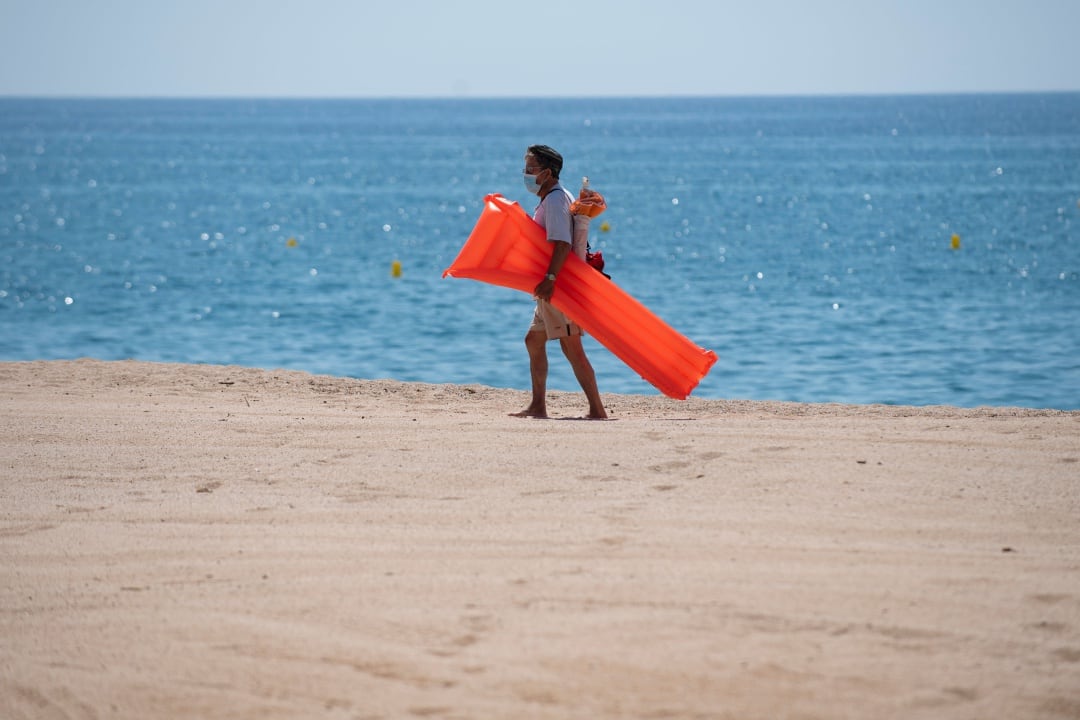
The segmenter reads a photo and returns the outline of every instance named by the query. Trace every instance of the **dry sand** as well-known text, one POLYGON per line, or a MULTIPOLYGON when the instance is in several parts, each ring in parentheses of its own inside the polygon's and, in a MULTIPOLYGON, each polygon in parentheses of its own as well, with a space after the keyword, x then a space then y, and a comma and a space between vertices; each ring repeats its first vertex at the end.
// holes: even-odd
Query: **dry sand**
MULTIPOLYGON (((486 388, 340 379, 287 371, 83 360, 0 364, 0 718, 823 718, 1080 718, 1080 413, 992 408, 845 406, 604 396, 615 422, 510 419, 526 402, 526 393, 486 388)), ((565 419, 585 411, 580 394, 555 393, 551 410, 565 419)))

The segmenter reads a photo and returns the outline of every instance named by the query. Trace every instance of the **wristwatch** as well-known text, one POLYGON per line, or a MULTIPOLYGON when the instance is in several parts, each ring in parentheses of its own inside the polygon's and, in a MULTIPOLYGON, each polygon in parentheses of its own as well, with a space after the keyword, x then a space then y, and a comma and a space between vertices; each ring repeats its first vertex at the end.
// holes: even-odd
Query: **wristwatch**
POLYGON ((556 281, 557 277, 556 275, 552 273, 548 273, 545 277, 547 278, 545 279, 552 281, 552 282, 556 281))

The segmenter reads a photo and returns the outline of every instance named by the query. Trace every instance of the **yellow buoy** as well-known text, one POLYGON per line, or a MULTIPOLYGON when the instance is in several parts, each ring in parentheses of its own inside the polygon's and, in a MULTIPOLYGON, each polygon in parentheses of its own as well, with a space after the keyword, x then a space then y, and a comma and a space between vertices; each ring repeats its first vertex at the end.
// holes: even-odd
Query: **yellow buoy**
POLYGON ((402 274, 402 265, 400 261, 396 259, 391 263, 391 276, 394 278, 400 278, 402 274))
POLYGON ((606 232, 610 231, 610 225, 607 221, 603 221, 600 225, 600 228, 599 228, 602 232, 606 232))
POLYGON ((951 247, 953 250, 957 250, 961 248, 961 243, 960 236, 954 233, 951 238, 951 247))
POLYGON ((286 242, 287 247, 293 248, 297 246, 299 244, 298 243, 295 237, 290 237, 286 242))

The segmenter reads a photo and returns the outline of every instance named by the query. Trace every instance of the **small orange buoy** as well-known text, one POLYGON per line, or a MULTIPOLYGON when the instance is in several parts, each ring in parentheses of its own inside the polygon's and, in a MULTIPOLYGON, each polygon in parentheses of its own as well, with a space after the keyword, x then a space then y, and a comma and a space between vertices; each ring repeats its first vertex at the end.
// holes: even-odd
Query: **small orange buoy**
POLYGON ((295 237, 290 237, 286 242, 287 247, 292 248, 297 247, 298 243, 295 237))
POLYGON ((954 233, 951 238, 951 247, 953 250, 957 250, 961 248, 961 243, 960 236, 954 233))
POLYGON ((394 278, 400 278, 402 274, 402 265, 400 261, 396 259, 391 263, 391 276, 394 278))

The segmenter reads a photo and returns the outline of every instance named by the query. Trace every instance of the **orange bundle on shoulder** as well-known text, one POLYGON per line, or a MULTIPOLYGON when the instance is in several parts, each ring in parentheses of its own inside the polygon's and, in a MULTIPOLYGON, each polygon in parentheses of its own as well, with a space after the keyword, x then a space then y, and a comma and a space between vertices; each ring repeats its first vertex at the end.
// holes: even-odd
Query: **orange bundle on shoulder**
POLYGON ((573 201, 570 207, 571 214, 594 218, 606 210, 606 202, 600 193, 590 189, 588 186, 588 177, 584 177, 581 189, 577 200, 573 201))

